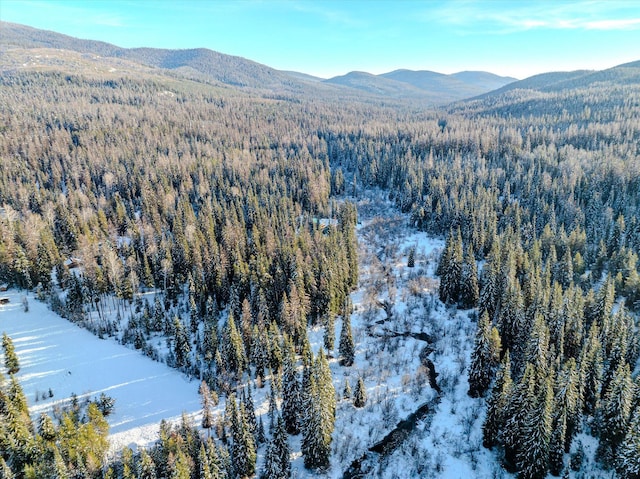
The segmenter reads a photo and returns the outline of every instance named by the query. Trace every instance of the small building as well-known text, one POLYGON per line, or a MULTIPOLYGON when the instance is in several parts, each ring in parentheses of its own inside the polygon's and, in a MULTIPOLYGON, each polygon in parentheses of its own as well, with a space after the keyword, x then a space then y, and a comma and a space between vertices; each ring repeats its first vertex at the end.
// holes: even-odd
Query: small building
POLYGON ((6 292, 8 289, 8 284, 4 283, 6 284, 0 284, 0 292, 6 292))
POLYGON ((4 305, 9 303, 10 301, 11 300, 7 297, 1 297, 0 300, 0 305, 4 305))

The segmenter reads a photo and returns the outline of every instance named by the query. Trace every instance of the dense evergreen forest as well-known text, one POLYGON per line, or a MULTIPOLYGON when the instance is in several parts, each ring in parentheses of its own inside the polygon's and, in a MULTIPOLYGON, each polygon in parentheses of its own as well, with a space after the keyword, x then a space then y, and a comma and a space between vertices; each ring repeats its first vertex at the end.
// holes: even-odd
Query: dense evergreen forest
MULTIPOLYGON (((539 478, 566 473, 567 456, 577 431, 587 431, 599 440, 598 457, 604 467, 628 479, 640 475, 640 400, 638 312, 640 308, 640 82, 634 66, 600 80, 538 89, 516 89, 428 112, 402 105, 344 102, 314 98, 278 98, 171 77, 103 75, 55 69, 4 71, 0 77, 0 282, 34 291, 58 313, 101 336, 112 336, 200 380, 206 434, 188 424, 162 426, 158 444, 139 453, 126 452, 112 464, 101 464, 105 446, 104 401, 73 408, 55 419, 44 415, 34 427, 17 380, 3 377, 0 383, 0 477, 226 478, 290 476, 287 436, 300 434, 305 467, 321 471, 329 465, 336 398, 326 354, 337 354, 347 366, 353 361, 349 295, 358 285, 357 212, 351 201, 367 188, 382 188, 417 228, 448 238, 438 267, 440 300, 452 308, 478 308, 478 330, 469 373, 469 395, 488 401, 483 441, 518 478, 539 478), (268 433, 256 419, 248 380, 260 387, 268 381, 282 402, 268 433), (323 350, 314 355, 307 339, 308 325, 333 330, 337 318, 345 318, 339 346, 328 333, 323 350), (225 397, 225 416, 217 422, 205 411, 225 397), (268 441, 264 471, 256 471, 256 447, 268 441), (168 338, 166 351, 154 347, 159 336, 168 338), (152 301, 141 299, 141 291, 155 291, 152 301)), ((4 339, 5 361, 11 357, 11 339, 4 339)))

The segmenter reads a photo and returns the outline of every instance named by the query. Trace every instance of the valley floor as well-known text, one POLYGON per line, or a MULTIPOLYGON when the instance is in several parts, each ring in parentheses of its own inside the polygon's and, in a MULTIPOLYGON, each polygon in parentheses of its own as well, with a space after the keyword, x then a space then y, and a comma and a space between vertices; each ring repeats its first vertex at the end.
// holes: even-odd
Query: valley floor
MULTIPOLYGON (((365 408, 356 409, 348 398, 338 401, 331 468, 323 477, 341 478, 352 463, 423 404, 432 404, 432 410, 403 442, 383 455, 372 455, 364 464, 361 477, 403 478, 424 477, 466 478, 513 477, 501 468, 494 453, 482 447, 482 426, 485 408, 484 399, 473 399, 468 396, 467 374, 476 326, 475 310, 461 311, 445 307, 437 298, 438 282, 434 272, 444 241, 408 227, 408 218, 396 211, 382 193, 370 192, 359 200, 360 285, 352 295, 353 306, 352 327, 357 348, 354 366, 342 367, 336 358, 341 319, 337 318, 335 327, 336 343, 330 361, 336 392, 341 396, 346 381, 354 388, 359 377, 364 378, 368 399, 365 408), (439 394, 430 387, 424 358, 430 359, 438 373, 439 394), (409 268, 407 263, 410 249, 415 249, 415 267, 409 268)), ((183 412, 197 425, 201 408, 197 381, 118 343, 114 338, 102 339, 58 316, 32 296, 14 290, 7 293, 10 303, 0 306, 0 332, 5 331, 13 340, 22 367, 18 374, 34 416, 67 401, 74 393, 80 398, 94 398, 103 392, 116 400, 115 411, 108 419, 111 429, 111 450, 113 454, 125 446, 136 447, 150 445, 156 438, 161 419, 179 420, 183 412), (27 296, 29 311, 23 312, 22 296, 27 296)), ((298 436, 289 438, 293 462, 293 478, 319 477, 304 468, 298 436)), ((252 392, 257 415, 268 426, 268 385, 259 389, 252 383, 252 392)), ((587 469, 597 473, 592 460, 595 441, 585 435, 579 435, 587 454, 587 469)), ((310 341, 315 352, 323 345, 323 328, 309 330, 310 341)), ((259 448, 258 470, 262 467, 265 445, 259 448)), ((216 409, 216 414, 222 414, 224 401, 216 409)))

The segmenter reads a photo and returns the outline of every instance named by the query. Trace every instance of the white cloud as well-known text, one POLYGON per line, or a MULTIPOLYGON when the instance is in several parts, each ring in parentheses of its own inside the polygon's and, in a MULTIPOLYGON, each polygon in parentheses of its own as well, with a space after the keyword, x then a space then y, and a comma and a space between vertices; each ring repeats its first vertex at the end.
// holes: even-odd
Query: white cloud
POLYGON ((633 19, 604 20, 589 22, 587 22, 586 27, 587 29, 598 30, 627 30, 636 29, 640 27, 640 18, 635 18, 633 19))
POLYGON ((511 33, 519 31, 536 29, 573 30, 631 30, 640 29, 640 8, 636 2, 622 1, 599 2, 595 1, 546 1, 520 2, 456 0, 445 3, 442 7, 424 12, 424 20, 439 22, 487 33, 511 33))

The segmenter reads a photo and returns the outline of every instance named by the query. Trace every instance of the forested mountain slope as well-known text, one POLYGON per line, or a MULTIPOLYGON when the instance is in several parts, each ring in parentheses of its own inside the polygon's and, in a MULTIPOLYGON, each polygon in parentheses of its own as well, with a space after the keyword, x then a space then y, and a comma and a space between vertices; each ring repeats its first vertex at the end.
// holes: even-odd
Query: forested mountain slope
MULTIPOLYGON (((138 78, 130 61, 122 73, 97 60, 63 56, 60 61, 3 69, 0 79, 0 284, 33 289, 59 313, 103 336, 115 336, 150 356, 159 358, 158 337, 167 338, 166 363, 199 379, 228 405, 211 441, 205 441, 197 430, 164 428, 157 456, 139 454, 130 464, 151 463, 160 477, 183 471, 204 478, 204 464, 213 464, 233 477, 254 476, 259 431, 249 390, 270 383, 270 408, 281 411, 283 424, 274 426, 267 460, 273 477, 282 477, 288 455, 285 445, 296 436, 310 475, 330 468, 336 399, 327 353, 310 349, 309 328, 333 331, 338 318, 348 325, 351 312, 350 293, 358 286, 357 211, 348 198, 377 187, 422 230, 448 240, 438 266, 440 302, 452 309, 467 309, 477 321, 476 349, 459 373, 468 377, 469 393, 486 413, 482 439, 507 469, 526 479, 581 469, 576 434, 590 434, 598 441, 597 460, 624 478, 638 477, 640 406, 638 313, 640 298, 638 255, 640 248, 640 88, 634 65, 554 81, 554 86, 509 90, 435 111, 366 102, 270 95, 226 85, 193 81, 165 70, 145 69, 138 78), (133 308, 141 291, 155 291, 154 303, 133 308)), ((66 442, 49 430, 46 457, 32 447, 37 438, 14 380, 0 386, 1 465, 22 477, 26 468, 56 466, 82 477, 99 477, 105 469, 92 463, 91 472, 83 471, 83 455, 64 456, 66 442)), ((348 366, 358 346, 352 337, 335 344, 328 333, 324 349, 348 366)), ((125 477, 127 458, 110 473, 125 477)), ((389 270, 379 284, 389 284, 393 275, 389 270)))
POLYGON ((79 39, 54 32, 40 30, 17 24, 2 22, 0 28, 2 44, 6 47, 39 48, 49 48, 60 49, 103 56, 120 58, 144 65, 172 70, 185 69, 196 72, 209 79, 232 85, 266 89, 273 91, 304 90, 305 83, 284 73, 241 57, 226 55, 205 48, 177 50, 146 48, 123 48, 103 42, 79 39))
POLYGON ((419 101, 422 105, 439 104, 471 97, 499 87, 516 79, 494 75, 486 72, 463 72, 453 75, 446 75, 434 72, 401 70, 381 75, 373 75, 362 72, 351 72, 346 75, 325 80, 294 72, 283 72, 243 58, 224 54, 204 48, 177 50, 149 48, 123 48, 103 42, 78 39, 53 32, 35 29, 27 26, 5 22, 0 22, 0 46, 6 49, 24 48, 28 49, 41 48, 57 49, 121 59, 147 66, 166 69, 204 80, 276 94, 291 94, 308 98, 339 98, 351 100, 365 96, 372 100, 419 101))

